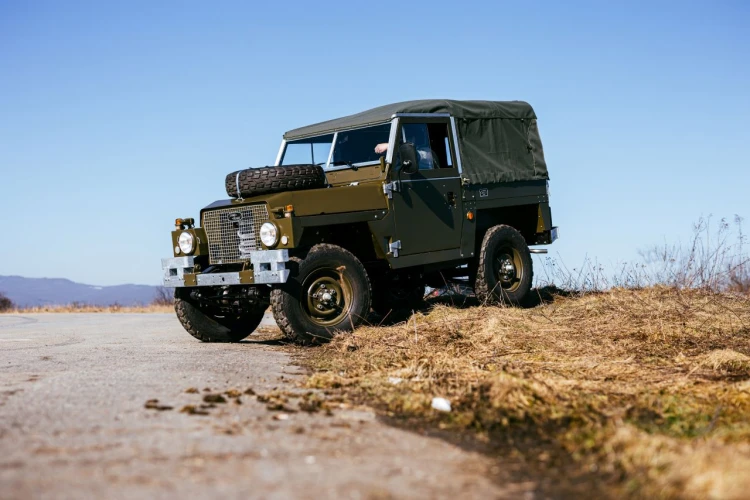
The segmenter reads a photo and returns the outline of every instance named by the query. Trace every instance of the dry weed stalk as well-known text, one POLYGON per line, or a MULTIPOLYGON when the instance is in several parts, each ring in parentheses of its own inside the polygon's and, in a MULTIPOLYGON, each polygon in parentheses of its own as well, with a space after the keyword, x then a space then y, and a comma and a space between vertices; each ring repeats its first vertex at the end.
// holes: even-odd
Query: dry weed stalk
POLYGON ((743 218, 736 215, 731 225, 725 218, 712 226, 712 216, 702 217, 693 226, 693 236, 688 245, 670 244, 656 245, 640 250, 641 262, 622 263, 612 269, 586 256, 580 266, 570 269, 562 260, 551 257, 545 258, 538 273, 539 286, 554 285, 566 290, 574 290, 580 293, 603 291, 614 287, 629 288, 641 288, 653 286, 665 286, 683 289, 695 288, 717 292, 729 292, 750 293, 750 259, 745 248, 746 235, 743 230, 743 218))
POLYGON ((174 301, 173 290, 165 287, 157 287, 154 298, 151 303, 146 305, 122 306, 116 303, 111 305, 95 305, 77 302, 73 302, 69 304, 53 304, 40 306, 16 307, 8 299, 9 307, 2 307, 4 295, 0 294, 0 313, 14 313, 18 314, 23 313, 27 314, 38 313, 169 313, 174 312, 174 301))
POLYGON ((107 306, 102 306, 74 303, 66 305, 56 305, 36 306, 20 308, 16 308, 4 312, 12 314, 60 313, 174 313, 174 308, 170 305, 164 305, 152 304, 148 305, 126 306, 115 305, 107 306))

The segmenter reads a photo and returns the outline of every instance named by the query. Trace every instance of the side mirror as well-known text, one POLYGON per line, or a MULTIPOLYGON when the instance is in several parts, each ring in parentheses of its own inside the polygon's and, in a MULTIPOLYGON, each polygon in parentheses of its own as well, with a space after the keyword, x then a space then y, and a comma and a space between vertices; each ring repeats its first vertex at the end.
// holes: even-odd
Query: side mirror
POLYGON ((407 174, 415 174, 419 169, 419 165, 417 152, 415 144, 406 142, 399 147, 399 153, 401 161, 401 165, 400 169, 407 174))

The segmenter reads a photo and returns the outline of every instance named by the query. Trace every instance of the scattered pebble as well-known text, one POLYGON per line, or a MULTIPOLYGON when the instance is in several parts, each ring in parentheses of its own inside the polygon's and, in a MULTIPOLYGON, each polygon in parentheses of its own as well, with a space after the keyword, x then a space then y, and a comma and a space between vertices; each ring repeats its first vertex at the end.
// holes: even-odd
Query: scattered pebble
POLYGON ((436 410, 444 412, 451 412, 451 403, 447 399, 439 397, 434 397, 432 400, 431 407, 436 410))
POLYGON ((186 388, 185 393, 187 393, 192 394, 199 393, 199 389, 194 387, 191 387, 187 389, 186 388))
POLYGON ((310 398, 305 398, 299 401, 298 405, 300 410, 305 412, 312 413, 320 411, 324 402, 320 399, 312 397, 308 397, 310 398))
POLYGON ((144 407, 147 409, 151 409, 159 411, 163 411, 172 410, 174 407, 167 405, 160 405, 158 399, 150 399, 145 403, 144 407))
POLYGON ((298 411, 295 409, 290 407, 279 401, 270 402, 266 405, 266 409, 270 411, 279 411, 289 413, 295 413, 298 411))
POLYGON ((207 403, 225 403, 228 401, 220 394, 208 394, 203 397, 203 401, 207 403))
POLYGON ((244 391, 244 394, 249 395, 254 395, 256 394, 254 390, 251 388, 249 388, 244 391))
POLYGON ((274 414, 272 418, 275 420, 277 420, 284 421, 289 419, 289 415, 286 413, 276 413, 278 414, 274 414))
POLYGON ((232 389, 225 391, 225 395, 230 398, 238 398, 240 397, 242 393, 238 390, 234 389, 232 389))
POLYGON ((209 412, 195 407, 194 405, 187 405, 182 407, 183 408, 179 411, 182 413, 186 413, 190 415, 209 415, 209 412))
POLYGON ((390 384, 396 385, 400 384, 403 380, 402 378, 398 377, 389 377, 388 380, 390 384))

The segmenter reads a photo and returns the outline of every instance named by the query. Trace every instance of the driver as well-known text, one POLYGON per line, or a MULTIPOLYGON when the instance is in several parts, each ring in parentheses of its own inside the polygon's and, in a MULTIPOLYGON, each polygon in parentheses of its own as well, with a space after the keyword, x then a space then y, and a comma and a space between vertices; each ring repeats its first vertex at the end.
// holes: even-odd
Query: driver
MULTIPOLYGON (((409 142, 413 143, 416 147, 419 158, 419 169, 422 170, 435 168, 433 161, 434 157, 433 152, 429 145, 429 140, 427 136, 427 127, 423 124, 404 124, 402 129, 405 139, 404 143, 409 142)), ((380 143, 376 145, 374 150, 376 154, 385 154, 388 150, 388 143, 380 143)))

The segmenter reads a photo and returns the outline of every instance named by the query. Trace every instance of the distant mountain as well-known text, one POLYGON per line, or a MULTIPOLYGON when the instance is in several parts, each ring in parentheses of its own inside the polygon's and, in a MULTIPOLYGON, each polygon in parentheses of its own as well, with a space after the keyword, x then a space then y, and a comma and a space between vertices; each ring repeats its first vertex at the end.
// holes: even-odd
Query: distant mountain
POLYGON ((124 306, 143 305, 149 304, 154 300, 158 287, 145 285, 134 285, 130 284, 102 287, 76 283, 67 279, 49 278, 28 278, 17 276, 0 276, 0 291, 20 307, 51 305, 66 305, 74 302, 85 304, 103 306, 117 304, 124 306))

